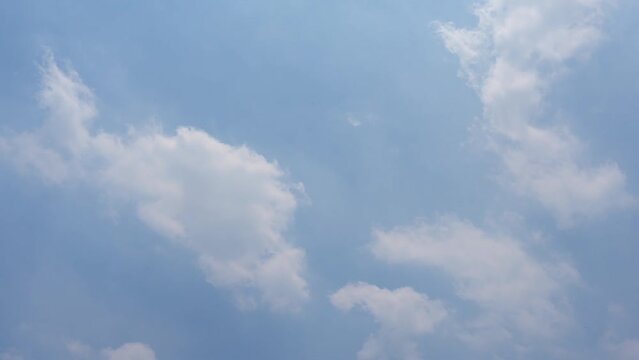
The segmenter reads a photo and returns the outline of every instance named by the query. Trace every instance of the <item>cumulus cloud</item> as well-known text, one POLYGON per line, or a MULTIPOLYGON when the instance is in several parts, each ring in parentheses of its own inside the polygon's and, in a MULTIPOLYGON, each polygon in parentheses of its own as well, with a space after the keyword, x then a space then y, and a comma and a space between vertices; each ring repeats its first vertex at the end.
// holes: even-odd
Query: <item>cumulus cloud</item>
POLYGON ((484 112, 483 128, 488 136, 491 148, 502 158, 507 181, 516 191, 537 201, 552 212, 561 224, 570 225, 581 218, 597 216, 610 210, 626 206, 635 201, 627 192, 625 175, 615 163, 593 165, 584 160, 582 143, 564 126, 541 126, 538 121, 546 115, 544 99, 552 82, 564 71, 569 61, 587 56, 602 38, 601 25, 606 2, 602 0, 488 0, 475 7, 475 13, 479 20, 477 27, 470 29, 458 28, 449 23, 439 25, 438 30, 448 50, 459 58, 462 74, 477 92, 483 104, 484 112))
POLYGON ((88 345, 78 341, 74 341, 67 344, 67 349, 72 357, 73 359, 84 360, 156 360, 155 353, 152 348, 145 344, 141 343, 126 343, 115 349, 111 348, 107 348, 97 351, 88 345))
POLYGON ((245 146, 233 146, 223 143, 201 130, 179 127, 174 134, 165 134, 161 129, 132 130, 126 135, 92 131, 90 126, 97 114, 93 93, 73 70, 60 68, 51 55, 42 66, 43 87, 39 95, 40 105, 49 113, 42 127, 32 132, 0 137, 0 154, 28 174, 37 174, 50 184, 82 183, 119 202, 133 205, 139 219, 151 229, 168 239, 191 250, 197 256, 199 265, 211 284, 230 289, 243 307, 254 307, 261 301, 279 310, 297 309, 310 295, 303 275, 306 254, 286 240, 284 234, 297 206, 296 192, 303 191, 301 184, 290 183, 281 167, 245 146))
POLYGON ((418 345, 419 338, 423 335, 432 332, 437 325, 447 317, 447 310, 440 301, 432 300, 427 296, 407 287, 394 290, 383 289, 376 286, 361 282, 354 284, 349 284, 331 295, 330 299, 333 305, 343 311, 349 311, 356 306, 371 314, 379 325, 378 332, 370 336, 358 354, 358 359, 366 360, 397 359, 409 360, 420 359, 418 345))
POLYGON ((460 337, 472 344, 482 346, 510 339, 540 339, 553 337, 570 325, 569 307, 564 292, 566 286, 578 282, 578 273, 571 265, 563 261, 542 262, 529 254, 520 242, 506 235, 493 234, 454 217, 442 217, 430 223, 421 221, 411 226, 399 227, 387 231, 375 230, 371 250, 376 257, 389 264, 405 264, 429 268, 440 272, 453 279, 457 296, 478 305, 479 315, 465 325, 460 337))

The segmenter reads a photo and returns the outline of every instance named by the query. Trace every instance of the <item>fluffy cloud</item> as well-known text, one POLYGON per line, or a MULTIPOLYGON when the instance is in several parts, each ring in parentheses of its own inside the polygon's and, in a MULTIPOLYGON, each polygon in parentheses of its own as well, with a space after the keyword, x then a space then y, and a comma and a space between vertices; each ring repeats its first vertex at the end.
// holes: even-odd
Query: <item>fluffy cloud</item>
POLYGON ((140 220, 159 234, 195 252, 208 281, 214 285, 231 289, 239 304, 245 307, 252 307, 262 300, 275 309, 296 309, 310 296, 303 276, 305 252, 286 241, 284 234, 297 206, 296 191, 303 191, 300 184, 289 183, 280 167, 247 147, 226 145, 201 130, 179 127, 175 134, 165 134, 160 129, 134 130, 123 136, 102 132, 92 132, 90 126, 97 113, 92 92, 74 71, 61 69, 50 56, 42 67, 43 87, 39 97, 41 105, 49 115, 41 128, 31 132, 0 138, 0 153, 27 173, 35 173, 51 184, 78 182, 87 184, 112 199, 133 205, 140 220))
POLYGON ((451 24, 441 24, 438 29, 449 51, 458 56, 462 74, 479 95, 484 107, 484 127, 492 148, 502 159, 509 184, 518 192, 535 199, 554 214, 561 224, 570 225, 580 218, 596 216, 612 209, 626 206, 634 201, 625 189, 625 175, 614 162, 593 167, 583 159, 583 145, 567 128, 560 126, 541 126, 538 121, 544 114, 544 98, 553 80, 564 71, 568 61, 587 56, 602 38, 601 25, 605 2, 601 0, 487 0, 474 9, 480 23, 473 29, 456 28, 451 24))
POLYGON ((477 317, 464 326, 462 338, 475 345, 485 345, 498 341, 515 338, 524 339, 539 339, 556 335, 570 324, 569 308, 563 292, 565 286, 578 281, 578 274, 570 265, 563 261, 542 262, 527 253, 520 242, 505 235, 491 234, 469 223, 453 217, 443 217, 431 223, 420 222, 412 226, 400 227, 386 231, 374 230, 374 241, 371 248, 377 258, 390 264, 406 264, 424 267, 439 271, 453 279, 457 295, 463 299, 475 303, 481 311, 477 317))
POLYGON ((115 349, 111 348, 107 348, 100 351, 96 351, 88 345, 77 341, 74 341, 66 345, 69 352, 73 359, 84 360, 100 359, 101 360, 155 360, 156 358, 154 351, 147 345, 142 343, 126 343, 115 349))
POLYGON ((400 288, 392 291, 361 282, 356 284, 349 284, 330 296, 333 305, 343 311, 348 311, 355 307, 359 307, 371 314, 379 324, 378 332, 370 336, 358 354, 358 359, 419 359, 418 342, 420 336, 433 331, 436 325, 446 318, 448 312, 441 302, 429 299, 426 295, 419 293, 408 287, 400 288))

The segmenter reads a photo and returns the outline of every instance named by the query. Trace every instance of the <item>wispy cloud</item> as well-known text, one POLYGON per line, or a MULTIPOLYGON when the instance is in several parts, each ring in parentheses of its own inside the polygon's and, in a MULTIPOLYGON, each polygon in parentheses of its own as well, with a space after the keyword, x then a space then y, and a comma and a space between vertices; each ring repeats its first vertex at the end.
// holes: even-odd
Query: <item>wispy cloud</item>
POLYGON ((475 13, 479 21, 477 27, 470 29, 458 28, 448 23, 438 24, 438 31, 450 52, 458 56, 461 66, 461 73, 478 93, 484 108, 482 128, 487 136, 490 148, 502 159, 507 183, 518 192, 535 200, 552 212, 562 225, 571 225, 580 219, 596 216, 616 208, 625 207, 635 201, 627 192, 625 175, 616 163, 611 162, 597 166, 590 164, 584 156, 584 146, 568 128, 559 124, 552 126, 539 125, 540 118, 548 116, 545 99, 552 83, 567 67, 569 61, 587 57, 603 37, 601 29, 606 2, 601 0, 549 0, 535 1, 513 0, 488 0, 476 6, 475 13))
POLYGON ((601 340, 601 344, 605 353, 609 359, 618 360, 629 360, 639 358, 639 338, 634 337, 631 329, 635 323, 632 312, 634 309, 629 310, 622 306, 617 304, 610 304, 608 308, 608 323, 604 335, 601 340))
POLYGON ((24 360, 24 358, 20 355, 14 352, 3 352, 1 353, 0 354, 0 360, 24 360))
POLYGON ((346 122, 353 127, 358 128, 356 127, 360 127, 363 124, 361 119, 355 115, 351 114, 347 114, 346 117, 346 122))
POLYGON ((146 344, 134 342, 130 343, 126 343, 117 348, 107 348, 97 351, 88 345, 78 341, 73 341, 67 344, 67 349, 72 359, 79 360, 156 360, 156 355, 152 348, 146 344))
POLYGON ((460 337, 471 344, 480 346, 497 344, 505 340, 517 342, 524 338, 535 339, 551 338, 559 334, 571 324, 570 309, 565 296, 565 287, 579 281, 578 273, 571 265, 563 261, 542 262, 528 253, 522 243, 506 235, 492 233, 477 227, 470 223, 454 217, 442 217, 430 222, 422 221, 410 226, 398 227, 388 230, 375 230, 371 250, 378 259, 390 264, 403 264, 421 267, 446 274, 454 282, 456 293, 460 298, 475 303, 480 311, 476 317, 465 325, 460 337))

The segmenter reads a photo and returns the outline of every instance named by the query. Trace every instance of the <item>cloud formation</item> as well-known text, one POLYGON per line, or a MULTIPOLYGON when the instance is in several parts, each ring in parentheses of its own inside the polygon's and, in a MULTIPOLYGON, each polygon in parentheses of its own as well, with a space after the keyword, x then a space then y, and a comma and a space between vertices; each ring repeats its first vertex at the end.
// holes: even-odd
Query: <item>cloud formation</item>
POLYGON ((292 245, 283 235, 297 207, 296 191, 303 191, 300 184, 290 183, 280 167, 247 147, 224 144, 205 132, 191 128, 180 127, 171 135, 163 133, 160 129, 134 130, 123 136, 102 132, 92 132, 90 127, 97 114, 93 93, 82 81, 76 71, 61 69, 50 55, 42 66, 43 87, 39 95, 40 105, 49 113, 42 127, 34 131, 0 138, 0 154, 28 174, 36 174, 51 184, 82 183, 119 202, 133 205, 140 220, 157 233, 190 250, 197 255, 199 265, 211 284, 231 289, 240 306, 250 308, 263 301, 275 310, 295 310, 310 296, 303 275, 305 263, 304 251, 292 245))
POLYGON ((0 353, 0 360, 24 360, 24 358, 20 355, 16 354, 12 352, 4 352, 0 353))
POLYGON ((621 360, 639 359, 639 339, 635 337, 632 330, 635 323, 633 314, 620 304, 609 304, 608 311, 607 328, 600 342, 609 359, 621 360))
POLYGON ((152 348, 145 344, 141 343, 126 343, 115 349, 111 348, 107 348, 97 351, 86 344, 76 341, 67 344, 67 349, 74 360, 91 360, 95 359, 106 360, 156 360, 155 353, 152 348))
POLYGON ((411 226, 397 227, 387 231, 375 230, 371 250, 378 259, 390 264, 405 264, 427 268, 441 272, 452 279, 458 296, 477 305, 480 311, 478 316, 465 325, 461 338, 474 345, 485 345, 510 339, 533 339, 550 338, 560 333, 570 325, 569 307, 564 292, 566 286, 578 282, 578 272, 569 264, 562 261, 542 262, 528 254, 520 242, 508 236, 490 233, 455 217, 442 217, 430 223, 419 222, 411 226))
POLYGON ((128 343, 123 345, 116 349, 109 348, 102 351, 103 358, 106 360, 154 360, 156 359, 154 351, 151 348, 144 344, 138 343, 128 343))
POLYGON ((419 338, 424 334, 432 332, 437 325, 447 317, 447 310, 440 301, 430 299, 424 294, 419 293, 409 287, 405 287, 394 290, 383 289, 366 283, 362 283, 350 284, 335 292, 330 298, 333 305, 343 311, 349 311, 355 307, 359 307, 372 315, 379 324, 379 329, 376 334, 371 335, 358 353, 358 359, 365 360, 397 359, 410 360, 420 359, 418 345, 419 338))
POLYGON ((483 104, 483 128, 493 151, 501 158, 508 183, 518 192, 537 201, 551 212, 562 225, 570 225, 582 218, 588 218, 631 204, 635 200, 626 192, 626 177, 617 164, 612 162, 600 165, 589 164, 584 158, 584 147, 565 125, 541 126, 539 119, 549 116, 545 110, 545 98, 552 83, 566 68, 570 61, 587 56, 602 39, 601 26, 606 1, 600 0, 488 0, 475 7, 475 13, 479 20, 477 27, 470 29, 458 28, 449 23, 439 25, 438 30, 448 50, 459 58, 462 74, 477 92, 483 104))
POLYGON ((639 358, 639 340, 635 339, 629 339, 616 344, 609 344, 608 347, 609 354, 612 359, 619 360, 633 360, 639 358))

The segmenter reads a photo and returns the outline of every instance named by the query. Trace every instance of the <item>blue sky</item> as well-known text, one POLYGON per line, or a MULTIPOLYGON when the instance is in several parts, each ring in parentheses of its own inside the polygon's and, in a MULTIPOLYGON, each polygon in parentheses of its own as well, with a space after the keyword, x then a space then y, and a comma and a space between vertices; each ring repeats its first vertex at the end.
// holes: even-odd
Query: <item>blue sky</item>
POLYGON ((635 25, 638 4, 629 0, 339 1, 113 1, 102 3, 30 0, 0 3, 0 309, 0 360, 76 359, 105 360, 203 359, 639 359, 638 207, 637 114, 639 35, 635 25))

